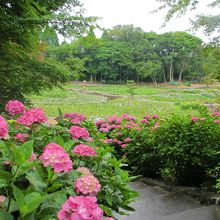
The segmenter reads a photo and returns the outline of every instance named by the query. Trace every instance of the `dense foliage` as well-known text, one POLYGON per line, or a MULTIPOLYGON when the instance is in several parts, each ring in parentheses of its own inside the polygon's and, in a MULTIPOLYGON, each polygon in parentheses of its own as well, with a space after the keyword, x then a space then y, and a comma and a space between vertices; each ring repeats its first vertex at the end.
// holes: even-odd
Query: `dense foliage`
POLYGON ((132 25, 119 25, 109 30, 105 30, 101 39, 97 39, 91 29, 87 37, 74 41, 69 44, 64 44, 60 46, 47 48, 47 56, 57 60, 67 66, 71 73, 76 77, 78 71, 78 79, 82 80, 99 81, 109 83, 124 83, 129 80, 133 80, 137 82, 150 81, 155 83, 160 82, 187 81, 198 82, 203 77, 209 75, 212 79, 219 78, 218 68, 214 68, 213 64, 219 65, 218 59, 219 47, 212 47, 206 48, 201 39, 185 32, 178 32, 159 34, 153 32, 145 33, 143 30, 132 25), (76 59, 78 64, 74 66, 76 59))
POLYGON ((113 155, 113 149, 101 141, 105 136, 98 132, 94 124, 86 119, 86 117, 78 113, 60 115, 57 121, 53 119, 47 119, 42 110, 38 108, 26 109, 22 103, 13 99, 7 104, 5 109, 8 114, 4 114, 4 117, 0 116, 0 207, 0 219, 18 219, 22 220, 29 219, 49 220, 56 219, 86 219, 89 215, 89 219, 106 220, 116 212, 123 214, 123 210, 134 210, 128 205, 138 194, 131 190, 128 184, 133 178, 129 177, 128 172, 122 169, 123 164, 121 160, 117 160, 113 155))
POLYGON ((166 119, 160 119, 157 115, 147 116, 139 122, 134 117, 126 115, 119 118, 113 116, 104 120, 101 120, 96 123, 100 132, 106 133, 106 142, 115 149, 115 153, 117 157, 125 157, 129 166, 135 173, 150 177, 158 177, 175 182, 179 184, 190 185, 201 185, 210 174, 214 178, 219 178, 219 160, 220 140, 219 136, 220 128, 220 121, 219 119, 220 113, 215 112, 211 116, 205 109, 201 109, 202 113, 200 117, 184 116, 177 115, 166 119), (129 119, 129 122, 123 119, 125 118, 129 119))
POLYGON ((8 0, 4 0, 0 2, 0 30, 1 34, 0 43, 0 49, 1 53, 0 60, 0 64, 1 68, 0 73, 1 78, 0 85, 1 94, 0 95, 0 110, 2 110, 5 102, 12 98, 23 98, 24 94, 28 94, 31 92, 37 92, 41 89, 47 87, 51 87, 65 80, 67 80, 69 72, 66 67, 44 56, 44 44, 47 43, 53 45, 57 45, 57 40, 56 31, 61 33, 65 36, 69 35, 74 36, 82 35, 92 24, 94 20, 93 18, 84 18, 81 3, 77 0, 47 1, 38 1, 30 0, 26 1, 8 0))

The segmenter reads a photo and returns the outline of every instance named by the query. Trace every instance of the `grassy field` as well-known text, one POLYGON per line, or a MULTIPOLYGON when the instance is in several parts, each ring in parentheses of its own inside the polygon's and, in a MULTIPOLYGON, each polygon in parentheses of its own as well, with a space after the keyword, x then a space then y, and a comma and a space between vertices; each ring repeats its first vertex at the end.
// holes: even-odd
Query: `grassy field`
POLYGON ((63 89, 58 88, 48 91, 44 91, 38 95, 33 95, 29 97, 32 102, 34 107, 40 107, 44 109, 48 116, 56 116, 58 111, 58 107, 64 112, 79 112, 91 117, 101 117, 114 114, 119 115, 126 113, 135 115, 140 118, 147 114, 158 114, 161 116, 168 116, 175 113, 197 115, 199 114, 198 110, 201 109, 197 106, 207 103, 215 103, 218 95, 218 90, 207 88, 186 88, 188 89, 180 88, 172 88, 145 86, 134 87, 135 95, 131 98, 128 87, 125 85, 88 85, 84 87, 80 84, 74 83, 63 85, 63 89))

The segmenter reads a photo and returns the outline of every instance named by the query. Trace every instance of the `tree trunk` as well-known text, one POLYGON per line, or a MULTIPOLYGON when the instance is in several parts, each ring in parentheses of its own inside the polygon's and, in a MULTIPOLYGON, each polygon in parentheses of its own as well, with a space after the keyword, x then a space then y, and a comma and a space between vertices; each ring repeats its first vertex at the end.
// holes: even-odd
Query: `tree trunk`
POLYGON ((181 82, 182 81, 182 77, 183 69, 182 67, 179 74, 179 78, 178 81, 181 82))
POLYGON ((171 58, 170 69, 170 82, 173 82, 173 63, 171 58))
POLYGON ((166 77, 164 67, 162 64, 162 71, 164 79, 164 83, 166 84, 167 82, 166 81, 166 77))
POLYGON ((93 77, 91 73, 90 75, 90 81, 92 84, 93 81, 93 77))

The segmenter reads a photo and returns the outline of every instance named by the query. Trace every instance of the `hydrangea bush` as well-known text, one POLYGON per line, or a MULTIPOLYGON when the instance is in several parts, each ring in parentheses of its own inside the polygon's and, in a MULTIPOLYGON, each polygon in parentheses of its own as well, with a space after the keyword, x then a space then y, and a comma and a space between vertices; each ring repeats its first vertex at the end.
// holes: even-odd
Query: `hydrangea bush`
MULTIPOLYGON (((30 109, 26 109, 24 105, 16 100, 12 100, 5 106, 6 113, 0 117, 0 219, 14 220, 12 219, 27 220, 31 219, 40 220, 51 220, 55 219, 64 220, 114 220, 114 213, 124 214, 125 210, 134 210, 128 205, 137 197, 137 193, 131 189, 127 184, 136 177, 129 177, 128 172, 122 169, 123 164, 121 160, 116 159, 113 153, 114 149, 103 141, 107 136, 103 133, 98 131, 94 123, 86 120, 86 117, 78 113, 74 113, 61 115, 56 120, 47 118, 42 109, 36 108, 30 109)), ((127 138, 126 143, 130 142, 127 138)))
MULTIPOLYGON (((102 141, 113 148, 117 158, 124 158, 129 166, 128 168, 136 174, 140 174, 147 177, 160 178, 173 181, 179 184, 190 185, 201 185, 207 177, 211 175, 214 179, 220 177, 219 168, 220 136, 220 112, 214 112, 211 114, 205 111, 200 117, 194 116, 185 116, 175 115, 169 118, 159 118, 158 115, 147 115, 138 122, 135 117, 124 114, 120 117, 112 116, 102 119, 96 122, 97 129, 107 137, 102 141)), ((219 180, 216 187, 220 188, 219 180)))

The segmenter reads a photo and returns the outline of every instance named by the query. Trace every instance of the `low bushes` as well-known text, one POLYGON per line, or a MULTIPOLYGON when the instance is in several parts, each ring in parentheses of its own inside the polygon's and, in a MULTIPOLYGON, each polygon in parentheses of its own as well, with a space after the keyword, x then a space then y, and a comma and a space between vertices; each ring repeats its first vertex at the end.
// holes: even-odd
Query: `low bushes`
POLYGON ((4 219, 11 220, 15 219, 26 220, 33 219, 37 220, 68 219, 79 219, 110 220, 114 212, 119 212, 123 215, 123 210, 133 210, 129 205, 138 194, 129 188, 128 184, 132 179, 128 174, 128 172, 122 169, 123 164, 112 155, 113 149, 102 142, 104 135, 98 132, 93 123, 86 120, 85 116, 77 113, 61 115, 56 120, 47 118, 42 110, 37 108, 27 110, 23 104, 17 101, 10 101, 6 107, 7 113, 0 117, 0 219, 4 219))
MULTIPOLYGON (((128 115, 126 121, 121 120, 120 126, 118 127, 113 124, 117 121, 125 117, 124 116, 114 119, 114 123, 109 123, 112 117, 106 119, 98 127, 100 131, 105 132, 107 137, 106 141, 109 145, 114 147, 116 156, 120 158, 123 154, 129 166, 134 172, 149 177, 159 177, 168 180, 172 180, 179 184, 190 185, 198 185, 202 184, 208 173, 212 172, 217 166, 219 162, 220 142, 220 123, 219 119, 220 113, 216 112, 211 115, 206 112, 203 117, 180 116, 176 115, 171 118, 165 119, 159 119, 157 115, 151 116, 147 116, 139 122, 133 117, 128 115), (102 130, 102 125, 107 126, 111 126, 109 130, 102 130), (125 139, 131 140, 125 144, 125 139), (127 127, 129 122, 131 126, 127 127)), ((215 172, 215 177, 218 177, 219 174, 215 172)))

